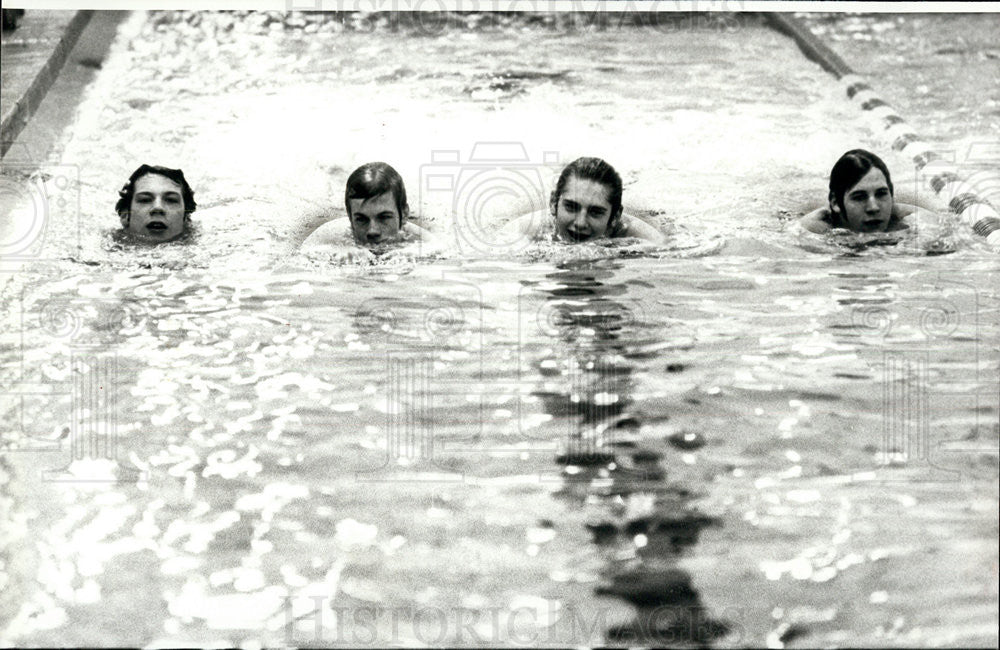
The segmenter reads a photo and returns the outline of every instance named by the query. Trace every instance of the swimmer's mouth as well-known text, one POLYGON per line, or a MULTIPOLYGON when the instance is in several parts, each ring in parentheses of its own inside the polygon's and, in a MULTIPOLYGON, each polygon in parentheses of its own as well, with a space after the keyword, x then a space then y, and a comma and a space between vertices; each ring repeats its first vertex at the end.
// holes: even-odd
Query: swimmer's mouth
POLYGON ((146 229, 155 232, 160 232, 165 231, 169 228, 164 222, 158 221, 152 221, 146 225, 146 229))
POLYGON ((568 230, 567 229, 566 233, 572 240, 580 242, 589 240, 591 235, 568 230))
POLYGON ((867 231, 871 231, 880 230, 883 224, 883 219, 872 219, 863 222, 863 226, 867 231))

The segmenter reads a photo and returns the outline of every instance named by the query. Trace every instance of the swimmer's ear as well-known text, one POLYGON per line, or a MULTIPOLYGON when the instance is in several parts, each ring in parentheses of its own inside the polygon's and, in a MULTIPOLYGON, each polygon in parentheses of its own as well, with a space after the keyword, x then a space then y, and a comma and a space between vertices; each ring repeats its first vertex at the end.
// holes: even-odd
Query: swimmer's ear
POLYGON ((122 227, 128 229, 130 222, 130 212, 124 211, 119 213, 119 216, 122 227))
POLYGON ((828 205, 831 212, 835 213, 839 213, 840 210, 838 204, 837 206, 836 198, 835 194, 831 191, 828 196, 828 205))
POLYGON ((400 222, 399 226, 402 227, 409 219, 409 210, 408 205, 404 206, 400 215, 400 222))
POLYGON ((558 197, 555 189, 550 193, 550 199, 549 203, 550 213, 552 216, 556 216, 557 210, 558 197))

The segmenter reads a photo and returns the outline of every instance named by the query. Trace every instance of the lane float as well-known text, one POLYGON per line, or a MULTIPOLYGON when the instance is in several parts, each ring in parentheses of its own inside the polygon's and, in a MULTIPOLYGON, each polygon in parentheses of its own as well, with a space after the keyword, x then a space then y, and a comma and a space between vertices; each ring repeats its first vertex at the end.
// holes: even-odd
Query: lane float
POLYGON ((823 43, 811 30, 790 14, 769 12, 767 18, 775 28, 793 38, 805 55, 836 77, 843 86, 848 99, 881 120, 886 138, 892 148, 911 159, 930 187, 977 235, 984 237, 993 248, 1000 250, 1000 213, 984 198, 978 188, 982 183, 993 184, 999 182, 990 175, 974 174, 964 178, 957 164, 947 160, 926 143, 896 110, 876 93, 866 79, 856 73, 832 50, 823 43))

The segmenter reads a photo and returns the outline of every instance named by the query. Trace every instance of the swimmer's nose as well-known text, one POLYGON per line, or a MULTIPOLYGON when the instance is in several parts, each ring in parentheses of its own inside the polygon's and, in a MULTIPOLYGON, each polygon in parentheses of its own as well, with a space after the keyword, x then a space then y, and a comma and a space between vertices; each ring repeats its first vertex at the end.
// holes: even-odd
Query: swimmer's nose
POLYGON ((150 210, 150 215, 161 215, 165 214, 165 210, 161 198, 155 198, 152 206, 150 210))
POLYGON ((866 205, 866 211, 870 214, 878 213, 880 208, 879 204, 874 197, 870 197, 866 205))
POLYGON ((368 232, 366 236, 368 242, 373 243, 377 243, 380 239, 382 235, 378 232, 368 232))

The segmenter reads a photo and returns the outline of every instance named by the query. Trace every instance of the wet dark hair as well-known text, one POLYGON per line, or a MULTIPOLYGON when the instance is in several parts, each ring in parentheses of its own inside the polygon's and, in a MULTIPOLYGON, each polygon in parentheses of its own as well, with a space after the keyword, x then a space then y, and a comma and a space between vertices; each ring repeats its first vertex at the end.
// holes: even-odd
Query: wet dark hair
POLYGON ((351 217, 350 201, 356 199, 365 200, 382 195, 386 192, 392 192, 399 217, 401 227, 403 223, 404 212, 408 209, 406 193, 402 178, 394 168, 383 162, 371 162, 360 166, 348 177, 345 190, 345 205, 349 217, 351 217))
POLYGON ((161 175, 180 185, 186 220, 196 209, 197 205, 194 199, 194 192, 186 180, 181 169, 173 169, 160 166, 143 164, 132 173, 128 180, 119 192, 119 199, 114 207, 117 215, 130 214, 132 200, 135 193, 135 186, 137 181, 144 176, 151 174, 161 175))
POLYGON ((830 193, 829 197, 831 213, 833 213, 834 202, 839 207, 841 216, 845 214, 844 197, 847 191, 856 184, 873 168, 880 170, 885 176, 890 194, 893 195, 893 187, 889 171, 885 163, 875 154, 863 149, 855 149, 844 153, 836 163, 830 173, 829 188, 830 193))
POLYGON ((560 196, 565 191, 565 187, 570 177, 574 177, 595 182, 604 186, 608 189, 608 198, 612 211, 610 226, 610 232, 613 233, 620 227, 622 202, 623 185, 621 177, 612 166, 602 159, 593 157, 581 157, 571 162, 562 170, 551 197, 551 204, 554 212, 560 196))

